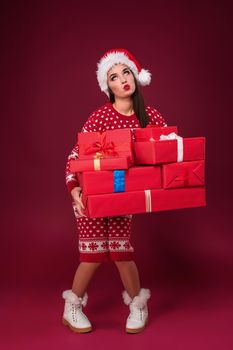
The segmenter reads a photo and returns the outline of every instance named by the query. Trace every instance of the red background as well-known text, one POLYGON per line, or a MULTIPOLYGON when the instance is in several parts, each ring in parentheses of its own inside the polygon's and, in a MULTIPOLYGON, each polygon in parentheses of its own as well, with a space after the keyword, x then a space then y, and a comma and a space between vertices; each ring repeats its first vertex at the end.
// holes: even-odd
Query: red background
POLYGON ((47 348, 52 344, 59 348, 76 348, 81 340, 86 347, 92 346, 92 341, 106 341, 106 346, 110 344, 110 337, 114 336, 116 347, 120 343, 137 346, 153 345, 160 349, 174 348, 181 349, 219 349, 220 345, 229 349, 230 336, 228 332, 232 307, 231 293, 232 289, 232 177, 231 150, 232 88, 232 34, 230 26, 230 2, 192 1, 154 1, 136 5, 130 2, 121 3, 105 1, 80 3, 76 1, 58 2, 8 1, 1 10, 2 56, 1 72, 2 88, 1 139, 3 143, 1 181, 2 186, 1 197, 2 230, 1 237, 1 292, 4 303, 2 319, 4 349, 13 349, 15 344, 26 347, 40 348, 47 348), (169 125, 177 125, 181 136, 207 136, 206 178, 207 186, 207 207, 138 215, 134 216, 132 241, 135 248, 142 287, 149 287, 153 292, 151 303, 151 324, 143 334, 137 336, 141 343, 124 335, 124 326, 127 310, 121 299, 122 285, 114 264, 101 265, 89 287, 90 298, 87 313, 96 326, 96 331, 83 337, 69 332, 60 323, 63 308, 62 291, 71 287, 73 276, 78 263, 78 240, 70 198, 66 190, 64 174, 66 159, 75 143, 77 135, 90 113, 108 100, 98 87, 95 72, 97 62, 105 51, 114 47, 123 47, 131 51, 144 67, 152 72, 152 84, 142 89, 146 103, 158 109, 169 125), (11 339, 12 326, 16 336, 15 340, 11 339))

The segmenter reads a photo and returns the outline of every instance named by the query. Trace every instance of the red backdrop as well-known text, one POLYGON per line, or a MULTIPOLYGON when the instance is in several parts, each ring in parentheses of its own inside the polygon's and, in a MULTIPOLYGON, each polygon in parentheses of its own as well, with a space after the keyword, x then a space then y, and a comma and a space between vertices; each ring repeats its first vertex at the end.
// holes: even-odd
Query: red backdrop
MULTIPOLYGON (((230 8, 226 1, 218 4, 210 1, 196 2, 143 2, 143 6, 117 3, 112 6, 108 1, 80 3, 75 1, 61 2, 15 2, 6 2, 1 12, 2 31, 3 36, 1 65, 3 108, 1 115, 1 139, 4 145, 2 156, 2 189, 1 212, 2 216, 1 251, 2 266, 1 281, 6 292, 15 288, 37 288, 48 287, 60 291, 71 286, 73 275, 78 264, 78 244, 75 220, 72 211, 70 198, 66 190, 64 174, 66 159, 76 140, 77 133, 93 110, 107 101, 105 94, 100 92, 95 75, 96 63, 105 51, 114 47, 123 47, 131 51, 144 67, 152 72, 151 86, 143 88, 145 102, 157 108, 169 124, 178 126, 181 136, 206 136, 207 144, 206 177, 207 187, 207 207, 156 213, 135 215, 133 226, 133 241, 137 256, 137 261, 143 286, 158 286, 182 284, 192 286, 201 285, 230 288, 231 284, 232 250, 231 192, 232 188, 231 139, 231 102, 232 94, 230 74, 232 70, 230 18, 230 8)), ((110 290, 121 290, 120 280, 113 265, 109 264, 101 267, 90 288, 101 288, 102 292, 108 294, 110 290)))

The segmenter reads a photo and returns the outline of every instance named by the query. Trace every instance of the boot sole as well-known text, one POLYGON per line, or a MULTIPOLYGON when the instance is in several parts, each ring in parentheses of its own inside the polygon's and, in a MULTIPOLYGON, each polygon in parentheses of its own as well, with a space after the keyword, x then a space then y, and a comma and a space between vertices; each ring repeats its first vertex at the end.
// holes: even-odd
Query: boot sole
POLYGON ((143 327, 134 329, 132 328, 133 329, 129 328, 126 328, 126 333, 129 333, 134 334, 142 332, 145 328, 148 322, 148 317, 145 322, 145 325, 143 327))
POLYGON ((73 332, 80 333, 87 333, 92 331, 92 327, 82 328, 76 328, 71 325, 68 321, 63 318, 62 317, 62 321, 63 325, 68 326, 73 332))

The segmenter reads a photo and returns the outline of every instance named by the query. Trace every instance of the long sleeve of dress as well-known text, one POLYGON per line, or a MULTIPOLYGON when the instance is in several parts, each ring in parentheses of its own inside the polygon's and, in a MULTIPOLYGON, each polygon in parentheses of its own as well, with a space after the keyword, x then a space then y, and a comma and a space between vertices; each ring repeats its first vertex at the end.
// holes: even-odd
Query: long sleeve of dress
MULTIPOLYGON (((79 147, 77 142, 76 144, 71 151, 67 158, 66 166, 65 171, 65 179, 67 188, 69 192, 75 187, 79 187, 79 183, 77 178, 76 173, 70 171, 70 164, 71 160, 76 159, 78 159, 79 155, 79 147)), ((99 131, 100 129, 99 127, 97 111, 92 113, 84 125, 81 131, 82 132, 88 132, 99 131)))

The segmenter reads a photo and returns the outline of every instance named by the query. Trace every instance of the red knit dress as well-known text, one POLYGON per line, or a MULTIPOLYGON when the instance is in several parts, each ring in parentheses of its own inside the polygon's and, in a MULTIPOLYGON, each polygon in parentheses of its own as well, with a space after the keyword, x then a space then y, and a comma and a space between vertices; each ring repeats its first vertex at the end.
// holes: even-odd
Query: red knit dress
MULTIPOLYGON (((134 249, 130 242, 132 219, 132 215, 114 216, 110 217, 94 218, 80 217, 75 206, 74 202, 72 202, 73 208, 77 223, 77 227, 79 235, 79 251, 80 261, 91 262, 101 262, 111 260, 134 260, 134 249)), ((128 116, 122 114, 115 110, 112 103, 108 102, 93 112, 84 125, 81 132, 91 132, 127 128, 139 128, 140 124, 135 114, 128 116)), ((75 187, 79 186, 78 180, 75 173, 70 173, 70 163, 71 159, 77 159, 79 154, 79 148, 77 143, 68 157, 66 167, 66 184, 69 192, 75 187)), ((158 111, 152 107, 148 106, 145 108, 149 118, 149 124, 160 126, 167 126, 164 119, 158 111)))

